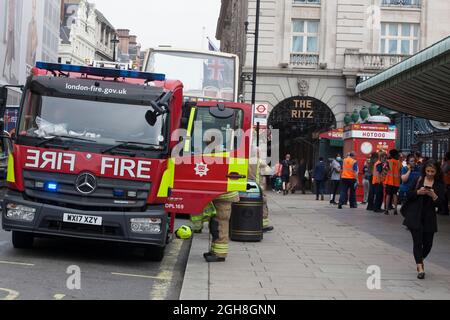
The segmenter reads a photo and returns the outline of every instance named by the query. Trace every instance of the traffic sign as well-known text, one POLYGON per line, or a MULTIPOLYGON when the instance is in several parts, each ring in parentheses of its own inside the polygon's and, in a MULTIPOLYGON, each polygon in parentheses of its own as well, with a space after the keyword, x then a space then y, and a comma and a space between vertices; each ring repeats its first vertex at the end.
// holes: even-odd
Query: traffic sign
POLYGON ((267 119, 261 118, 255 118, 254 121, 254 126, 256 127, 258 123, 260 124, 260 128, 263 129, 267 129, 268 125, 268 123, 267 119))
POLYGON ((255 105, 255 115, 261 115, 266 116, 268 115, 269 105, 265 103, 260 103, 255 105))

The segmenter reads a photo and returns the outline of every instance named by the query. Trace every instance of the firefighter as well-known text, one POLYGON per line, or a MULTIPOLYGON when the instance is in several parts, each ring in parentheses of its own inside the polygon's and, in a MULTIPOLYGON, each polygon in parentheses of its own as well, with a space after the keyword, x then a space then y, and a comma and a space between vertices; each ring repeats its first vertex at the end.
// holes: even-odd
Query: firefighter
POLYGON ((229 192, 221 196, 213 201, 214 206, 216 209, 216 215, 211 218, 209 225, 210 232, 212 237, 212 241, 210 251, 204 254, 204 257, 207 262, 224 262, 228 254, 229 244, 229 228, 232 206, 233 203, 240 202, 239 194, 236 190, 235 192, 229 192))
POLYGON ((259 148, 256 148, 256 159, 252 159, 257 163, 251 163, 249 166, 249 179, 255 181, 260 187, 262 193, 263 199, 263 232, 268 232, 273 230, 275 228, 272 226, 270 226, 269 215, 269 211, 267 201, 267 197, 262 188, 261 187, 261 176, 260 172, 262 167, 267 167, 269 166, 262 161, 261 162, 259 148))
POLYGON ((400 175, 401 171, 400 154, 396 149, 389 150, 389 158, 387 162, 386 171, 387 171, 385 179, 386 200, 385 205, 385 215, 389 215, 389 211, 392 200, 394 211, 394 215, 398 215, 397 207, 398 205, 398 193, 400 186, 401 179, 400 175))
POLYGON ((202 233, 204 223, 210 221, 210 219, 216 215, 216 209, 213 203, 211 203, 213 202, 209 203, 207 207, 206 207, 201 215, 192 215, 191 218, 192 228, 193 232, 198 234, 202 233))
POLYGON ((342 209, 342 206, 347 202, 349 195, 350 197, 350 208, 357 208, 356 197, 356 191, 358 172, 359 171, 358 164, 355 158, 355 152, 350 152, 343 162, 342 170, 341 175, 341 182, 342 186, 341 189, 341 193, 339 202, 338 209, 342 209), (350 190, 350 196, 349 194, 349 189, 350 190))

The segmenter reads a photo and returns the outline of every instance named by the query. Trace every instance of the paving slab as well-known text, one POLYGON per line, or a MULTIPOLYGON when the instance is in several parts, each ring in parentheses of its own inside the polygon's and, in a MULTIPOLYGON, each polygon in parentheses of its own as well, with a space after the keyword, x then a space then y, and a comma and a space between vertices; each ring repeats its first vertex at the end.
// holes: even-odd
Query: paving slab
POLYGON ((202 255, 209 247, 209 238, 206 227, 203 234, 196 234, 193 240, 180 299, 187 300, 315 300, 411 300, 431 299, 450 300, 450 217, 439 217, 439 232, 435 238, 435 245, 426 265, 427 277, 424 281, 418 280, 412 253, 412 242, 410 233, 402 226, 402 218, 369 213, 364 208, 339 210, 325 202, 315 201, 314 195, 295 195, 283 196, 269 192, 267 195, 271 222, 275 228, 273 232, 264 234, 264 240, 258 243, 230 242, 230 253, 225 263, 207 264, 202 255), (367 272, 370 266, 379 266, 381 273, 381 290, 371 290, 367 289, 367 281, 370 276, 367 272))

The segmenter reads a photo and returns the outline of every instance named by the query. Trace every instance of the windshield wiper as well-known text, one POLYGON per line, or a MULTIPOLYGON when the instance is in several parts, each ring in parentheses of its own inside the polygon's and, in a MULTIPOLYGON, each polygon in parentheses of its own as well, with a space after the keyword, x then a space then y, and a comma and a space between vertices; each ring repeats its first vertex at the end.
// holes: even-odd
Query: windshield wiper
POLYGON ((109 147, 101 151, 102 154, 107 153, 119 148, 124 148, 136 146, 143 146, 145 147, 140 149, 146 149, 161 150, 164 148, 158 145, 140 142, 126 141, 115 141, 118 142, 119 144, 109 147))
POLYGON ((73 136, 60 135, 56 136, 53 136, 38 143, 36 146, 37 147, 43 146, 52 141, 59 138, 69 139, 81 141, 95 142, 97 141, 89 139, 73 136))

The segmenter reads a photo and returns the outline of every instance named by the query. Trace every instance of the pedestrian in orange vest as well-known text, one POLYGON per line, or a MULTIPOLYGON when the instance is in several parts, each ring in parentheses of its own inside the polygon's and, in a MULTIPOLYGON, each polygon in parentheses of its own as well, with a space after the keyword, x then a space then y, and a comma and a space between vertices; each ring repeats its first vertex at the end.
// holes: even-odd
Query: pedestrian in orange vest
POLYGON ((392 201, 394 211, 394 215, 398 215, 397 207, 398 205, 398 194, 401 182, 401 163, 399 158, 400 156, 399 152, 395 149, 391 149, 389 153, 389 158, 387 162, 387 171, 385 179, 386 198, 385 207, 385 215, 389 215, 390 206, 392 201))
POLYGON ((342 207, 347 201, 350 196, 350 208, 357 208, 356 195, 357 178, 359 171, 358 164, 355 158, 355 152, 350 152, 345 160, 344 158, 341 174, 341 191, 338 209, 342 209, 342 207), (350 190, 350 195, 348 194, 350 190))
POLYGON ((385 212, 381 208, 383 203, 384 197, 384 193, 383 184, 385 180, 387 163, 387 154, 383 151, 379 153, 379 159, 375 164, 373 169, 372 180, 374 195, 374 200, 373 211, 376 213, 380 213, 385 212))

